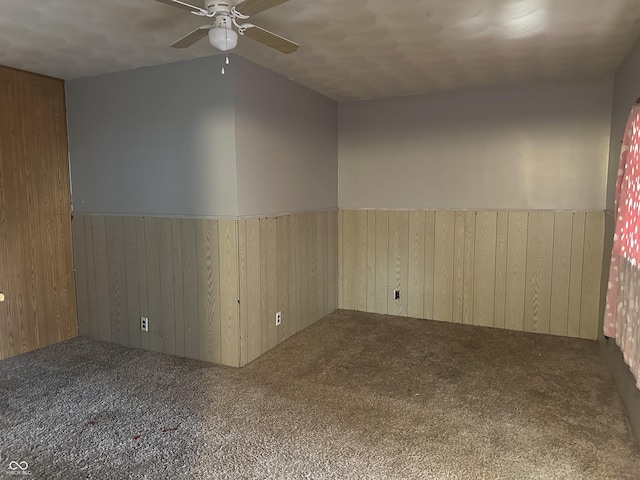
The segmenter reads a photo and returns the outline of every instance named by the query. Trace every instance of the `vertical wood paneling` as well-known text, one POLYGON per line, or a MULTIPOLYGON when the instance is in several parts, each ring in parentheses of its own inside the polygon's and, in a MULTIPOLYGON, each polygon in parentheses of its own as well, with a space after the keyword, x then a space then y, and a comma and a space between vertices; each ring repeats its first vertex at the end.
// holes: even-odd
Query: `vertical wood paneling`
POLYGON ((219 235, 219 249, 216 256, 219 260, 220 316, 220 337, 221 349, 219 362, 231 366, 240 366, 239 320, 238 301, 238 265, 237 248, 238 242, 236 220, 222 220, 217 222, 219 235))
POLYGON ((582 299, 583 266, 586 216, 586 212, 575 212, 573 216, 571 256, 570 263, 569 302, 568 307, 568 328, 567 335, 573 337, 580 337, 580 326, 582 299))
POLYGON ((136 348, 141 348, 140 315, 139 292, 138 263, 138 255, 136 225, 136 221, 135 217, 124 217, 123 220, 125 251, 125 269, 127 300, 127 310, 128 316, 127 320, 128 330, 128 346, 136 348))
POLYGON ((604 212, 587 212, 585 220, 585 235, 583 264, 582 295, 579 337, 587 339, 597 340, 600 306, 600 287, 604 242, 604 212))
MULTIPOLYGON (((79 335, 84 336, 90 336, 89 321, 88 286, 88 273, 84 218, 83 216, 75 216, 72 222, 72 231, 74 259, 74 267, 76 283, 76 294, 77 312, 79 335)), ((5 338, 14 333, 8 330, 5 333, 5 338)))
POLYGON ((526 287, 526 268, 527 246, 528 216, 527 212, 518 212, 514 211, 508 214, 507 268, 506 306, 505 309, 505 328, 515 330, 524 330, 524 311, 526 287))
POLYGON ((495 286, 495 303, 494 326, 498 328, 505 328, 506 296, 507 267, 508 227, 508 212, 500 210, 497 214, 496 243, 496 263, 495 286))
POLYGON ((451 211, 436 211, 435 246, 434 295, 434 310, 433 319, 436 320, 449 322, 453 321, 453 271, 454 255, 455 233, 455 212, 451 211))
POLYGON ((475 287, 474 283, 475 251, 476 219, 476 211, 465 211, 465 226, 464 269, 463 292, 463 324, 473 324, 475 287))
POLYGON ((549 333, 553 250, 554 212, 530 212, 529 217, 526 276, 525 315, 525 331, 540 333, 549 333))
POLYGON ((180 219, 175 218, 171 220, 172 247, 173 269, 173 291, 168 293, 173 296, 174 308, 174 325, 175 336, 174 343, 175 355, 185 357, 185 328, 184 303, 183 255, 182 236, 182 228, 180 219))
POLYGON ((111 341, 123 345, 129 345, 128 305, 126 279, 125 247, 124 230, 124 223, 122 217, 105 217, 105 227, 107 250, 107 267, 108 273, 111 337, 111 341))
POLYGON ((409 211, 409 246, 407 297, 407 310, 408 316, 416 318, 424 318, 424 301, 425 259, 425 212, 421 210, 409 211))
POLYGON ((218 226, 217 222, 209 220, 197 220, 196 225, 196 234, 198 273, 197 283, 198 291, 198 310, 199 354, 201 360, 218 363, 221 359, 221 341, 220 314, 219 265, 217 255, 219 248, 218 226))
MULTIPOLYGON (((327 259, 328 267, 328 302, 329 300, 328 309, 329 314, 338 308, 337 296, 338 286, 338 263, 337 259, 338 243, 338 212, 334 210, 329 212, 328 233, 327 232, 328 241, 327 259)), ((299 216, 296 216, 296 231, 299 232, 299 216)), ((298 253, 298 259, 299 257, 299 250, 298 253)))
MULTIPOLYGON (((388 311, 388 273, 389 251, 389 216, 388 211, 382 210, 376 211, 376 219, 375 223, 376 229, 376 258, 375 267, 376 271, 375 284, 375 313, 382 313, 386 314, 388 311)), ((346 262, 346 258, 343 258, 343 262, 346 262)), ((343 218, 347 218, 346 214, 343 218)))
MULTIPOLYGON (((367 307, 367 258, 368 250, 367 246, 368 238, 367 232, 368 224, 368 212, 365 210, 358 210, 353 212, 355 224, 354 233, 355 231, 355 261, 353 273, 353 304, 352 309, 360 311, 366 311, 367 307)), ((348 229, 345 231, 352 231, 348 229)))
POLYGON ((277 328, 275 324, 275 314, 278 310, 278 284, 277 243, 276 218, 266 218, 266 256, 267 262, 266 269, 267 277, 268 309, 266 318, 267 324, 267 350, 276 346, 278 342, 277 337, 277 328))
POLYGON ((375 312, 376 296, 376 220, 376 212, 373 210, 367 210, 367 247, 366 270, 366 311, 371 312, 375 312))
POLYGON ((283 317, 283 321, 280 327, 277 327, 277 344, 287 338, 287 328, 290 324, 290 312, 288 307, 289 277, 289 257, 288 253, 289 249, 288 238, 288 216, 276 217, 276 250, 277 264, 276 268, 277 288, 277 311, 282 312, 283 317))
POLYGON ((463 323, 464 313, 464 284, 465 242, 466 212, 462 211, 455 211, 454 242, 454 255, 453 278, 453 314, 452 321, 455 323, 463 323))
POLYGON ((158 218, 148 217, 144 217, 144 224, 145 233, 146 267, 147 295, 148 308, 149 328, 148 336, 149 342, 149 349, 156 352, 162 352, 162 306, 160 274, 160 252, 159 239, 158 218))
MULTIPOLYGON (((288 249, 287 253, 289 270, 288 275, 287 295, 288 299, 288 309, 287 320, 284 325, 287 338, 288 337, 300 331, 300 317, 299 312, 300 308, 299 289, 300 268, 299 265, 300 258, 299 247, 299 215, 293 215, 288 218, 288 249)), ((323 308, 327 308, 330 287, 325 279, 323 286, 325 290, 323 295, 324 299, 324 303, 323 308)), ((323 244, 323 248, 329 248, 327 234, 328 236, 328 225, 325 225, 325 236, 323 244)), ((329 261, 321 262, 324 270, 323 274, 326 278, 329 261)))
POLYGON ((262 352, 262 338, 263 334, 261 318, 262 312, 261 301, 263 297, 261 291, 262 285, 261 264, 260 223, 260 219, 250 219, 246 221, 246 254, 247 260, 246 277, 246 284, 247 292, 246 296, 247 308, 247 346, 248 352, 247 361, 250 362, 257 358, 262 352))
MULTIPOLYGON (((269 293, 269 285, 270 277, 268 276, 267 245, 267 230, 268 218, 259 218, 259 240, 260 244, 259 248, 260 254, 260 304, 261 314, 260 318, 261 326, 261 352, 263 353, 269 350, 269 326, 268 324, 270 316, 269 293)), ((306 300, 306 282, 304 285, 305 297, 306 300)))
POLYGON ((550 325, 550 333, 556 335, 567 335, 568 331, 568 322, 570 275, 573 221, 573 212, 567 211, 555 212, 555 218, 553 252, 552 283, 550 325))
POLYGON ((495 301, 496 244, 497 211, 478 211, 476 217, 476 225, 474 275, 474 299, 473 324, 481 326, 494 326, 495 301))
MULTIPOLYGON (((239 288, 238 292, 239 296, 239 331, 240 353, 240 365, 245 365, 249 362, 248 345, 249 315, 248 311, 249 297, 248 291, 247 258, 247 223, 251 220, 241 219, 238 222, 238 282, 239 288)), ((257 277, 259 280, 259 272, 257 277)))
MULTIPOLYGON (((138 259, 137 257, 138 267, 139 303, 140 312, 140 316, 149 317, 147 272, 145 220, 141 217, 135 218, 136 230, 136 236, 138 259)), ((147 351, 150 347, 150 340, 148 332, 141 332, 141 347, 147 351)))
POLYGON ((389 242, 388 293, 389 297, 388 306, 388 313, 398 315, 407 316, 408 276, 409 250, 409 211, 394 211, 389 213, 389 242), (400 290, 400 300, 394 300, 393 298, 393 290, 400 290))
MULTIPOLYGON (((342 254, 341 258, 342 262, 342 299, 341 308, 348 309, 355 309, 355 285, 357 276, 356 269, 356 211, 349 210, 342 212, 342 226, 341 224, 342 237, 341 241, 342 245, 342 254)), ((303 235, 306 229, 303 229, 303 235)))
MULTIPOLYGON (((315 215, 317 223, 316 234, 316 247, 317 269, 317 289, 318 293, 317 300, 317 310, 316 319, 323 317, 328 313, 328 306, 327 289, 328 283, 327 274, 328 264, 327 255, 328 245, 327 212, 320 212, 315 215)), ((294 290, 290 285, 288 289, 290 296, 294 290)), ((366 281, 364 287, 365 294, 366 292, 366 281)))
POLYGON ((182 246, 182 267, 183 289, 184 311, 184 345, 186 357, 196 359, 200 358, 200 338, 198 317, 199 313, 198 292, 198 265, 197 248, 196 221, 191 219, 180 219, 180 225, 182 238, 181 242, 182 246))
MULTIPOLYGON (((343 263, 344 247, 343 241, 345 236, 343 229, 343 219, 344 211, 340 209, 337 214, 337 245, 338 249, 337 254, 338 286, 338 292, 337 290, 338 300, 337 304, 338 308, 343 309, 343 291, 344 287, 343 282, 346 276, 342 274, 345 267, 343 263)), ((300 252, 301 256, 302 252, 300 252)))
POLYGON ((429 319, 433 319, 434 305, 435 257, 435 245, 436 211, 426 211, 425 216, 425 266, 424 289, 424 318, 429 319))
POLYGON ((107 254, 107 244, 105 228, 105 217, 92 217, 93 241, 93 248, 95 272, 95 283, 97 318, 97 339, 108 342, 112 339, 111 328, 109 289, 108 263, 107 254))
POLYGON ((317 222, 316 213, 307 213, 308 218, 307 227, 307 251, 309 263, 308 266, 308 315, 305 327, 309 325, 314 321, 319 318, 318 309, 318 269, 317 246, 317 222))
POLYGON ((161 326, 159 332, 162 344, 161 351, 174 356, 176 352, 176 338, 175 299, 174 270, 173 247, 173 236, 172 223, 170 218, 162 218, 158 220, 159 250, 161 309, 159 321, 161 326))

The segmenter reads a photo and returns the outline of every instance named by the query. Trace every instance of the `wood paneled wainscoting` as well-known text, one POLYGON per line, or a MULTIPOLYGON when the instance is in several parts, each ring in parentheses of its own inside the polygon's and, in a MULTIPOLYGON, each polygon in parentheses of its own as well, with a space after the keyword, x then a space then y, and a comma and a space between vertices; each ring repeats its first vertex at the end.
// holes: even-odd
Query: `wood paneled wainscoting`
POLYGON ((232 366, 242 366, 336 308, 337 302, 337 211, 305 213, 264 218, 210 220, 198 219, 116 216, 75 216, 72 223, 80 334, 105 341, 232 366), (141 332, 140 316, 149 317, 149 333, 141 332), (274 314, 279 311, 284 315, 282 325, 276 328, 274 314))
POLYGON ((597 339, 601 302, 601 282, 604 236, 604 211, 485 211, 419 210, 403 211, 381 210, 341 210, 339 214, 339 304, 340 308, 550 334, 593 339, 597 339), (400 290, 400 300, 393 300, 393 290, 400 290))

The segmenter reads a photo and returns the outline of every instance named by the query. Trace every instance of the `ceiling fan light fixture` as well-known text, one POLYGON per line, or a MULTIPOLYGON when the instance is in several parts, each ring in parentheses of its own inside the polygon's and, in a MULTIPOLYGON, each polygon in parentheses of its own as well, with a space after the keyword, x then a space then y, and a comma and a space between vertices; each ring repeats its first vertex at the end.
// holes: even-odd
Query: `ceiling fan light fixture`
POLYGON ((208 35, 210 45, 219 50, 225 52, 233 49, 237 46, 238 40, 238 34, 233 29, 224 27, 214 27, 209 30, 208 35))

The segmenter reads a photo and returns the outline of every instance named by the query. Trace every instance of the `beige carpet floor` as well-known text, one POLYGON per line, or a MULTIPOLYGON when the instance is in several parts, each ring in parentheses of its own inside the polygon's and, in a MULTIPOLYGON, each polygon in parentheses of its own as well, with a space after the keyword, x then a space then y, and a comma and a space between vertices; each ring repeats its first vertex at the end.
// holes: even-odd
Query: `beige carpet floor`
POLYGON ((31 478, 276 479, 640 479, 640 453, 619 397, 594 342, 377 315, 338 311, 293 337, 240 371, 79 338, 0 362, 0 478, 21 478, 11 474, 26 466, 31 478))

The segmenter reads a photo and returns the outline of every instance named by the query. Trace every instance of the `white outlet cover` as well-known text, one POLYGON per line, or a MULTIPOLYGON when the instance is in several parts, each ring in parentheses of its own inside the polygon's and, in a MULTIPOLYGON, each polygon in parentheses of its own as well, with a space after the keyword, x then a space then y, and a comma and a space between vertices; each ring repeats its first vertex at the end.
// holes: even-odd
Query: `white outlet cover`
POLYGON ((276 315, 276 326, 280 326, 282 321, 282 314, 281 312, 277 312, 276 315))

